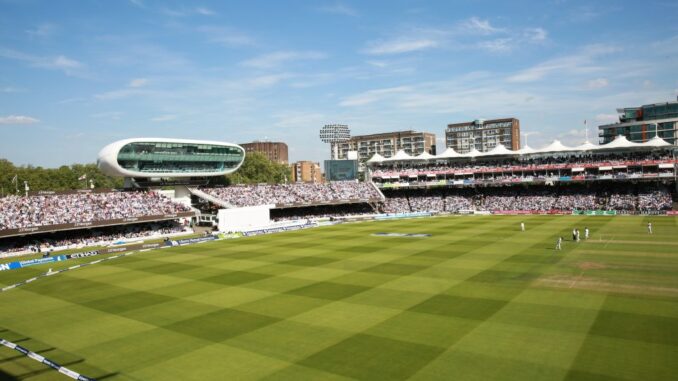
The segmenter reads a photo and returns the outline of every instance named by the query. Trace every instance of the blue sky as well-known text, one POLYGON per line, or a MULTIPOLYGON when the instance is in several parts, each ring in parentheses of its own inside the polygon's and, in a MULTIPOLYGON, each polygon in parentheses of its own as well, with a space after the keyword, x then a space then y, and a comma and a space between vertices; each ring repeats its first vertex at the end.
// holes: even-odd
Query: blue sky
POLYGON ((17 163, 54 167, 64 164, 94 162, 99 149, 111 141, 131 137, 149 136, 224 140, 238 143, 264 139, 285 141, 290 147, 290 160, 324 160, 330 149, 318 140, 318 129, 328 123, 348 123, 354 135, 404 129, 434 132, 441 145, 446 124, 482 118, 518 117, 531 146, 539 146, 557 138, 574 145, 584 139, 583 120, 589 120, 590 136, 597 136, 596 125, 615 119, 615 108, 672 100, 678 95, 678 2, 672 1, 397 1, 249 1, 245 2, 120 0, 64 1, 0 0, 0 156, 17 163))

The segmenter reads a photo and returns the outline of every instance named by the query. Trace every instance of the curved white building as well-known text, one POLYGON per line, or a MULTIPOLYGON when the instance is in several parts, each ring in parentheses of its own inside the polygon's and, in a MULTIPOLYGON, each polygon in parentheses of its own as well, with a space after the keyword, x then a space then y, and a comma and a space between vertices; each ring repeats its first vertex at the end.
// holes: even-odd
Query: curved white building
POLYGON ((238 145, 224 142, 182 139, 154 138, 134 138, 119 141, 109 144, 99 152, 97 163, 99 168, 105 173, 111 176, 137 178, 167 178, 221 176, 231 173, 238 169, 245 159, 245 150, 238 145))

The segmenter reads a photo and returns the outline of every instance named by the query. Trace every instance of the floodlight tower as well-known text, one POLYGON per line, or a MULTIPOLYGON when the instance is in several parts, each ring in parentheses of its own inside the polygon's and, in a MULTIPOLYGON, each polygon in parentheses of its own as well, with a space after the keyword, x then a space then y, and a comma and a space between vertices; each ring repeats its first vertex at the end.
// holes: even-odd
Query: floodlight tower
POLYGON ((320 131, 320 139, 325 143, 330 143, 331 147, 331 159, 334 160, 338 159, 339 153, 339 143, 345 142, 350 139, 350 131, 348 125, 334 124, 330 124, 324 126, 320 131))

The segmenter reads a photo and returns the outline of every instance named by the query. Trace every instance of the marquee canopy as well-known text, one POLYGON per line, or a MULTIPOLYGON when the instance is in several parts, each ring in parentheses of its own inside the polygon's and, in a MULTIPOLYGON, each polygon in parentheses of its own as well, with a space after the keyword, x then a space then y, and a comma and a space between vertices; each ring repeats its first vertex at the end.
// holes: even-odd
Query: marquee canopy
POLYGON ((588 141, 588 140, 575 147, 566 146, 557 140, 542 148, 536 149, 526 146, 516 151, 510 150, 503 145, 499 144, 487 152, 481 152, 472 147, 468 153, 460 154, 450 147, 438 155, 432 155, 426 152, 416 156, 410 156, 404 150, 399 150, 393 157, 385 158, 378 154, 376 154, 366 162, 370 164, 388 162, 423 161, 430 161, 465 158, 511 156, 569 153, 575 154, 581 152, 587 152, 607 150, 642 149, 648 149, 668 147, 673 146, 661 138, 656 136, 644 143, 637 143, 629 141, 625 136, 620 135, 611 142, 604 145, 596 145, 588 141))

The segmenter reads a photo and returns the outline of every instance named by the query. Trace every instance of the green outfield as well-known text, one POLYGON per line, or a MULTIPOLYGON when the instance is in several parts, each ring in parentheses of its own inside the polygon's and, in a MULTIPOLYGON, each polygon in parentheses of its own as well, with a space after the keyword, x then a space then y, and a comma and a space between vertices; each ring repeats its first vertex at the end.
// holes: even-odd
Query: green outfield
MULTIPOLYGON (((678 380, 678 217, 486 216, 416 219, 350 224, 139 253, 49 277, 0 294, 0 335, 88 376, 108 380, 504 380, 678 380), (571 242, 571 228, 591 228, 591 239, 578 243, 571 242), (372 236, 376 232, 433 234, 425 238, 372 236), (559 234, 565 238, 562 251, 553 250, 559 234), (647 234, 647 221, 654 225, 654 235, 647 234), (528 231, 520 232, 519 221, 524 221, 528 231)), ((0 379, 43 380, 66 379, 52 370, 9 349, 0 346, 0 379)), ((73 265, 72 262, 0 272, 0 284, 10 284, 44 271, 73 265)))

